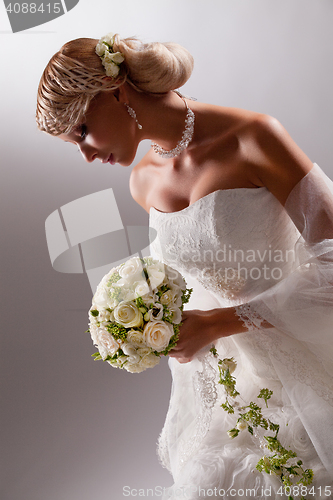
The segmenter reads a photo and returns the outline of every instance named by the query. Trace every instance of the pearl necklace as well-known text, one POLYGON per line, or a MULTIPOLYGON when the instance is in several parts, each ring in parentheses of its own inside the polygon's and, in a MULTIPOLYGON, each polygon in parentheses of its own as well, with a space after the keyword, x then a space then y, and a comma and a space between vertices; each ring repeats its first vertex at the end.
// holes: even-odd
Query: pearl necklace
POLYGON ((187 111, 185 122, 185 128, 181 139, 176 146, 176 147, 169 151, 166 150, 157 144, 153 142, 151 143, 153 150, 163 158, 172 158, 178 156, 187 148, 193 137, 195 116, 193 111, 189 108, 186 101, 182 95, 177 91, 175 91, 181 98, 184 101, 187 111))

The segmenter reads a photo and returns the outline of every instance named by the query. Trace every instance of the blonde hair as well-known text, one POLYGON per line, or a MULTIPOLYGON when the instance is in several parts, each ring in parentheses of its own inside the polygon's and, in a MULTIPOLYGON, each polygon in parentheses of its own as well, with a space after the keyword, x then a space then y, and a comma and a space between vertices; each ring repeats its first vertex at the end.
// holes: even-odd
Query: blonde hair
POLYGON ((190 53, 180 45, 173 43, 144 43, 134 38, 120 39, 119 35, 115 35, 113 48, 114 52, 120 51, 124 56, 125 60, 120 66, 120 74, 114 79, 106 76, 100 57, 94 51, 99 40, 87 38, 80 38, 67 43, 51 58, 44 71, 38 87, 36 121, 39 129, 53 135, 57 135, 70 132, 83 120, 92 99, 101 91, 114 90, 126 82, 138 91, 155 94, 162 94, 180 87, 187 81, 193 71, 193 59, 190 53))

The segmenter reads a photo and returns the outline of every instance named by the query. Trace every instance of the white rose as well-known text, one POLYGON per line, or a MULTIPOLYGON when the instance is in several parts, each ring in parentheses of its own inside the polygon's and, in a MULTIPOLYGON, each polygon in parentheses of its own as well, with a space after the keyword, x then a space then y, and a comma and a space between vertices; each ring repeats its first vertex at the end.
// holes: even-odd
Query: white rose
POLYGON ((143 333, 146 345, 154 350, 158 352, 162 351, 169 345, 170 339, 174 333, 173 328, 171 324, 163 321, 153 321, 146 324, 144 328, 143 333))
POLYGON ((229 371, 231 375, 235 370, 237 366, 237 363, 235 362, 233 358, 229 358, 231 359, 224 359, 220 366, 223 370, 227 370, 229 367, 229 371))
POLYGON ((115 321, 120 324, 127 328, 138 327, 142 326, 143 320, 142 314, 139 310, 134 303, 130 303, 122 302, 113 310, 115 321))
POLYGON ((137 281, 141 281, 142 279, 142 273, 143 269, 142 264, 139 258, 133 258, 128 260, 119 270, 119 274, 127 283, 137 281))
POLYGON ((145 369, 154 367, 155 366, 160 362, 160 357, 152 353, 149 353, 141 359, 140 364, 141 367, 145 369))
POLYGON ((135 286, 135 293, 137 297, 142 297, 149 294, 149 286, 147 282, 145 281, 139 281, 135 286))
POLYGON ((147 270, 150 281, 151 288, 156 288, 163 283, 165 276, 164 270, 157 264, 153 264, 153 265, 147 267, 147 270))
POLYGON ((172 289, 168 290, 161 295, 160 300, 161 304, 163 304, 167 305, 172 303, 174 299, 174 293, 172 289))
POLYGON ((116 341, 108 331, 102 328, 98 328, 94 336, 95 338, 93 339, 96 343, 98 349, 103 360, 109 355, 113 356, 119 349, 119 345, 116 341))
POLYGON ((172 283, 167 283, 170 287, 170 289, 163 293, 163 294, 160 299, 160 302, 167 305, 172 303, 178 307, 182 306, 182 301, 181 297, 182 295, 181 290, 179 286, 172 283))
POLYGON ((102 286, 100 285, 97 289, 95 294, 93 297, 93 304, 99 307, 106 308, 108 307, 108 303, 109 297, 107 290, 102 286))
POLYGON ((107 76, 114 78, 118 76, 119 72, 119 66, 118 66, 112 62, 108 63, 104 63, 103 61, 103 63, 105 70, 107 76))
POLYGON ((137 330, 131 329, 127 334, 127 338, 128 342, 129 342, 136 347, 141 347, 145 345, 144 342, 143 332, 137 330))

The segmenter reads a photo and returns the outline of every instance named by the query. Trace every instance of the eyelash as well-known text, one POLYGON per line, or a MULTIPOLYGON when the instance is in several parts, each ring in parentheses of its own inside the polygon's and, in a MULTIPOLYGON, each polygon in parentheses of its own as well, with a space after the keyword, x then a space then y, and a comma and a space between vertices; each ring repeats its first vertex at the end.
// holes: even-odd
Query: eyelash
POLYGON ((85 124, 81 125, 81 131, 80 136, 82 140, 85 139, 85 138, 87 134, 87 128, 85 124))

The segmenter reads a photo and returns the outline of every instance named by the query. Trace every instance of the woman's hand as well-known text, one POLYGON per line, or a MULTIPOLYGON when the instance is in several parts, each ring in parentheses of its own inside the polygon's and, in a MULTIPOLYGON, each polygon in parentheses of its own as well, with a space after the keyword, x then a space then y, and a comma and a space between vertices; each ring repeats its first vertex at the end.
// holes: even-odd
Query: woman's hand
POLYGON ((191 361, 197 352, 207 345, 212 343, 219 338, 246 331, 246 328, 243 323, 235 313, 234 307, 226 308, 214 309, 206 311, 196 310, 192 310, 184 311, 182 317, 182 325, 180 329, 180 333, 178 342, 175 348, 170 351, 169 355, 176 358, 181 363, 185 363, 191 361))

